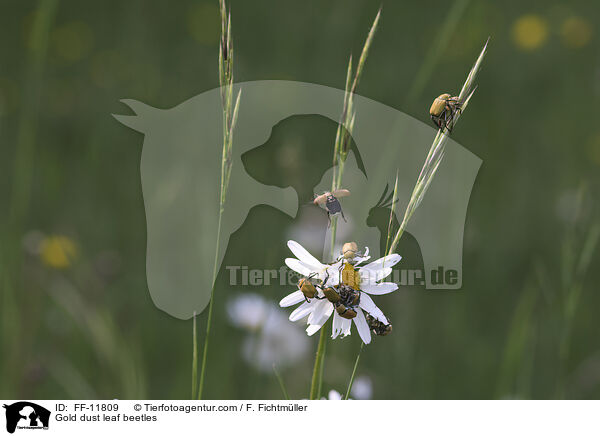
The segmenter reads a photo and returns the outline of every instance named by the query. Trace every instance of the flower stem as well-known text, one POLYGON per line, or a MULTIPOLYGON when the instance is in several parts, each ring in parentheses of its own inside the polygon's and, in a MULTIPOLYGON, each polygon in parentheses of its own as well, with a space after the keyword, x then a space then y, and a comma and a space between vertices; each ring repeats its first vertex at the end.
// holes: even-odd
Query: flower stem
POLYGON ((321 372, 322 361, 324 357, 325 345, 326 340, 325 325, 321 329, 320 334, 319 341, 316 354, 315 359, 311 384, 309 399, 313 400, 317 399, 319 388, 319 376, 321 372))
POLYGON ((361 345, 358 353, 356 359, 351 376, 347 389, 346 394, 344 400, 348 400, 350 393, 354 380, 362 351, 365 344, 361 342, 361 345))
MULTIPOLYGON (((332 192, 340 188, 343 174, 345 161, 349 152, 355 117, 355 112, 353 106, 353 97, 359 82, 362 72, 381 14, 380 8, 371 27, 360 56, 353 80, 352 76, 352 56, 350 56, 347 73, 344 100, 341 118, 337 130, 334 144, 333 163, 332 192)), ((315 399, 320 396, 324 361, 326 337, 325 326, 322 326, 313 372, 310 393, 310 399, 315 399)), ((330 254, 331 260, 335 262, 335 245, 337 229, 337 217, 331 217, 331 241, 330 254)))
POLYGON ((0 297, 0 345, 2 349, 3 357, 0 367, 3 378, 0 388, 0 396, 4 398, 18 396, 17 387, 22 380, 22 366, 19 361, 19 357, 25 350, 20 347, 30 338, 14 335, 14 331, 19 331, 20 327, 18 323, 26 319, 21 312, 17 297, 21 275, 23 226, 29 217, 35 171, 36 151, 38 135, 41 94, 43 90, 47 60, 49 35, 52 30, 58 8, 58 0, 38 0, 27 37, 30 46, 23 78, 22 94, 19 104, 20 112, 17 122, 14 154, 12 165, 12 178, 9 186, 11 191, 8 202, 3 202, 2 247, 0 247, 0 280, 2 291, 0 297))
POLYGON ((202 399, 206 368, 208 349, 214 302, 214 293, 219 263, 220 238, 223 214, 232 166, 233 133, 237 121, 241 92, 239 90, 234 104, 233 95, 233 46, 231 34, 231 16, 227 12, 225 0, 220 0, 221 30, 221 37, 219 55, 219 77, 223 114, 223 140, 220 187, 218 226, 217 231, 212 285, 208 312, 207 323, 198 391, 198 399, 202 399))
POLYGON ((273 370, 278 381, 283 394, 285 400, 289 401, 291 399, 290 398, 285 387, 285 385, 281 376, 274 363, 273 365, 273 370))
POLYGON ((207 322, 203 352, 198 391, 198 400, 202 399, 205 378, 207 357, 212 318, 214 299, 214 293, 216 278, 218 270, 218 260, 220 235, 223 211, 223 207, 220 207, 217 232, 217 238, 214 263, 213 272, 213 285, 211 291, 208 313, 207 322))
POLYGON ((317 398, 321 398, 324 368, 324 364, 326 353, 327 344, 327 340, 325 340, 324 345, 323 354, 321 358, 321 362, 319 372, 318 386, 317 393, 317 398))
POLYGON ((196 313, 194 310, 193 317, 193 345, 192 368, 192 399, 196 398, 198 394, 197 392, 198 386, 198 353, 197 334, 197 330, 196 313))

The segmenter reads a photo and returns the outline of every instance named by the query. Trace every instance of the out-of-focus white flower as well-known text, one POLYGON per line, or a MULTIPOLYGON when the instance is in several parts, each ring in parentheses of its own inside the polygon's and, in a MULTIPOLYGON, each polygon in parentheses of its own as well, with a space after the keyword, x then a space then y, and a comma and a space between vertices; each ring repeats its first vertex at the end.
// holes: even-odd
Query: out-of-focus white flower
POLYGON ((372 398, 373 391, 373 387, 371 379, 367 376, 358 376, 354 381, 351 390, 351 394, 354 399, 359 400, 368 400, 372 398))
POLYGON ((289 323, 285 312, 274 303, 257 294, 241 294, 228 302, 227 311, 232 324, 238 327, 246 329, 252 333, 245 338, 242 347, 242 357, 253 367, 264 372, 272 372, 274 364, 281 368, 288 367, 302 360, 307 354, 309 350, 309 340, 297 326, 289 323))
POLYGON ((587 212, 587 207, 588 205, 585 201, 581 191, 576 189, 571 189, 561 192, 556 201, 555 208, 556 214, 560 220, 568 224, 573 224, 583 215, 582 212, 587 212))
POLYGON ((335 390, 330 390, 328 394, 328 400, 342 400, 342 395, 338 392, 335 390))
POLYGON ((247 293, 239 295, 229 301, 227 305, 227 312, 233 325, 252 331, 261 329, 266 321, 269 313, 273 308, 273 304, 268 302, 260 295, 247 293))
POLYGON ((332 337, 345 336, 349 335, 351 327, 353 321, 361 338, 366 345, 371 342, 371 332, 363 311, 365 311, 379 321, 388 326, 389 321, 368 294, 381 295, 392 292, 398 288, 397 284, 388 282, 378 283, 390 274, 393 266, 400 261, 401 256, 394 254, 383 257, 364 266, 358 266, 357 262, 364 262, 368 258, 368 248, 359 259, 347 259, 342 255, 340 260, 330 265, 321 263, 296 241, 288 241, 288 246, 296 258, 288 258, 284 261, 289 268, 308 278, 318 280, 317 293, 314 298, 307 298, 301 290, 294 291, 280 301, 280 306, 288 307, 302 302, 290 315, 289 319, 294 322, 307 317, 307 335, 312 335, 322 327, 332 314, 334 315, 332 337), (337 293, 343 286, 350 287, 353 291, 361 293, 357 307, 348 307, 357 314, 351 318, 341 316, 335 309, 341 303, 333 303, 325 296, 323 289, 330 287, 335 288, 337 293))
MULTIPOLYGON (((366 376, 358 376, 354 381, 350 393, 352 397, 357 400, 368 400, 372 398, 372 384, 370 378, 366 376)), ((335 390, 330 390, 328 394, 327 400, 342 400, 343 398, 342 394, 335 390)), ((322 398, 323 401, 327 398, 322 398)), ((352 398, 347 398, 351 400, 352 398)))

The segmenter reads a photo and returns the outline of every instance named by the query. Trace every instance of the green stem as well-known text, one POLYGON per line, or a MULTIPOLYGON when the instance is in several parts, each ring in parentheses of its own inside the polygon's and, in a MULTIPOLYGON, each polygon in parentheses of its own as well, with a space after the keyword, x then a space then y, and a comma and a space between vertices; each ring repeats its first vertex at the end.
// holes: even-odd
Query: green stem
POLYGON ((398 231, 395 236, 393 241, 387 253, 387 255, 393 254, 395 251, 400 240, 402 235, 403 235, 405 227, 405 222, 403 221, 398 231))
POLYGON ((346 394, 344 400, 348 400, 350 393, 354 380, 362 351, 365 344, 361 342, 361 345, 358 353, 356 359, 351 376, 347 389, 346 394))
POLYGON ((285 400, 289 401, 291 399, 290 398, 285 387, 285 385, 281 376, 274 363, 273 365, 273 369, 276 377, 278 381, 283 394, 285 400))
POLYGON ((204 344, 201 369, 200 374, 200 378, 198 390, 198 400, 202 399, 205 378, 208 349, 212 318, 214 299, 214 294, 216 278, 218 270, 218 260, 220 235, 223 211, 223 206, 221 206, 219 213, 216 244, 214 265, 213 270, 213 285, 211 291, 208 313, 207 324, 204 344))
POLYGON ((1 288, 0 315, 2 322, 0 337, 0 345, 4 357, 0 363, 0 371, 3 375, 3 381, 0 387, 0 397, 15 397, 22 375, 23 368, 20 359, 24 337, 15 337, 14 331, 26 331, 18 325, 26 319, 20 308, 17 299, 21 285, 21 273, 22 257, 21 243, 24 222, 29 215, 33 188, 41 96, 43 91, 49 37, 55 18, 59 0, 39 0, 37 4, 30 31, 27 35, 29 46, 26 67, 23 76, 23 93, 20 103, 20 114, 17 122, 16 141, 12 167, 13 172, 10 187, 10 200, 3 203, 4 208, 1 237, 3 241, 0 256, 0 284, 1 288))
POLYGON ((197 393, 198 385, 198 353, 197 334, 197 330, 196 313, 194 310, 193 317, 193 350, 192 373, 192 399, 197 398, 198 392, 197 393))
MULTIPOLYGON (((324 363, 326 352, 327 344, 327 340, 325 340, 324 344, 323 355, 322 355, 320 367, 319 372, 318 386, 317 393, 317 398, 321 398, 324 367, 324 363)), ((323 329, 326 327, 324 326, 321 328, 323 329)))
POLYGON ((325 346, 326 336, 325 330, 325 326, 323 326, 320 332, 320 336, 317 350, 315 358, 309 399, 314 400, 318 398, 319 384, 319 376, 321 369, 322 361, 324 357, 325 346))

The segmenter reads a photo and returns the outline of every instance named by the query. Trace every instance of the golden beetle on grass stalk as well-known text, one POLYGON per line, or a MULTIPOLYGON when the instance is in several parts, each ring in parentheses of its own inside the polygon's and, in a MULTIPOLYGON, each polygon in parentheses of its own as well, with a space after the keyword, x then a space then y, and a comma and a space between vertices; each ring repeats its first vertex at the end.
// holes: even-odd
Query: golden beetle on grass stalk
POLYGON ((459 99, 459 97, 454 96, 454 97, 447 93, 444 93, 437 97, 433 102, 430 108, 430 115, 432 120, 437 127, 442 130, 446 129, 450 133, 452 132, 455 116, 455 115, 461 111, 462 104, 459 99))

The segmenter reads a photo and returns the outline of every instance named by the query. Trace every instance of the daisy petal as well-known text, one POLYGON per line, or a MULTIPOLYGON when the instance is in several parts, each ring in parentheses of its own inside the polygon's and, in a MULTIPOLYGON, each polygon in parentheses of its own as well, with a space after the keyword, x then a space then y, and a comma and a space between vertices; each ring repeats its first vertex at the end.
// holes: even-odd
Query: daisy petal
POLYGON ((340 393, 334 390, 331 390, 328 394, 328 400, 342 400, 342 397, 340 393))
POLYGON ((309 325, 306 330, 308 336, 311 336, 318 331, 319 331, 322 326, 323 325, 314 324, 313 325, 309 325))
POLYGON ((385 267, 387 268, 375 269, 359 269, 359 273, 361 278, 361 283, 375 283, 380 280, 388 276, 392 273, 392 268, 385 267))
POLYGON ((356 267, 369 260, 370 258, 370 256, 362 256, 364 257, 359 257, 355 258, 354 266, 356 267))
POLYGON ((305 299, 303 293, 299 290, 290 294, 282 299, 279 304, 282 307, 288 307, 296 304, 299 303, 305 299))
POLYGON ((308 321, 309 324, 320 324, 320 325, 324 324, 331 315, 333 311, 333 305, 327 300, 323 300, 318 302, 317 302, 313 313, 309 316, 308 321))
POLYGON ((297 308, 290 314, 289 319, 290 321, 294 322, 301 319, 305 317, 314 310, 314 306, 312 304, 304 302, 306 303, 303 304, 297 308))
POLYGON ((320 262, 313 256, 303 247, 296 241, 290 240, 287 244, 289 248, 292 252, 299 260, 308 265, 315 270, 323 269, 324 265, 320 262))
POLYGON ((401 256, 397 254, 392 254, 381 258, 370 263, 360 269, 367 269, 376 270, 384 268, 390 268, 397 264, 401 260, 401 256))
POLYGON ((361 290, 369 294, 374 295, 382 295, 387 294, 394 291, 398 289, 398 285, 394 283, 388 282, 382 283, 361 283, 361 290))
POLYGON ((352 321, 348 319, 340 317, 341 319, 341 330, 342 338, 351 334, 351 329, 352 321))
POLYGON ((357 328, 359 334, 362 340, 365 344, 369 344, 371 341, 371 333, 363 313, 361 309, 357 307, 356 313, 357 311, 357 316, 353 320, 357 328))
POLYGON ((332 326, 332 339, 334 339, 338 337, 341 332, 341 319, 342 319, 335 311, 332 326))
POLYGON ((383 313, 375 304, 368 294, 362 293, 360 298, 360 302, 359 307, 360 307, 374 317, 379 321, 387 325, 389 324, 388 320, 383 313))
POLYGON ((316 272, 311 266, 297 259, 293 258, 285 258, 285 262, 288 267, 294 271, 304 276, 309 276, 316 272))
POLYGON ((324 313, 326 309, 325 305, 327 302, 327 300, 323 300, 319 301, 315 301, 314 304, 314 309, 310 315, 307 320, 308 324, 318 324, 318 322, 324 313))
POLYGON ((343 262, 337 262, 332 265, 328 266, 325 270, 325 267, 322 272, 319 276, 319 280, 320 279, 324 281, 323 286, 334 286, 339 284, 340 274, 340 268, 343 262))
POLYGON ((322 319, 317 321, 317 323, 323 324, 329 319, 332 314, 334 310, 334 308, 333 304, 329 304, 326 306, 326 310, 322 317, 322 319))

